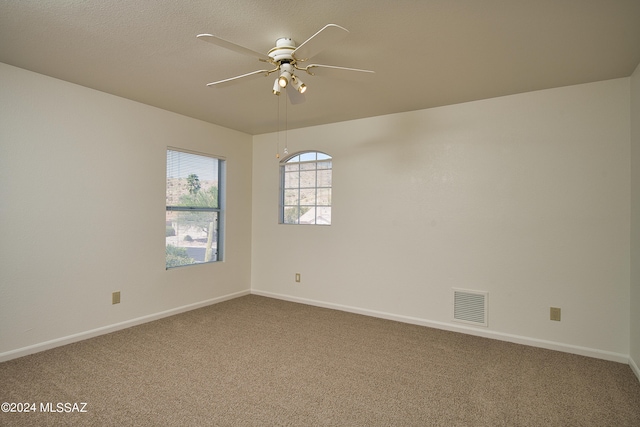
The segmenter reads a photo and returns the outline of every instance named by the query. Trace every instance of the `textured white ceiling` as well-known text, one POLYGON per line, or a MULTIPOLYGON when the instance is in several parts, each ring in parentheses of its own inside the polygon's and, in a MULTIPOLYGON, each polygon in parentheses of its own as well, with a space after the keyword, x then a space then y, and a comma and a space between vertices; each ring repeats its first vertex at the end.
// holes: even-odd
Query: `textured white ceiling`
POLYGON ((1 0, 0 5, 0 62, 2 62, 248 133, 258 134, 281 129, 286 110, 288 129, 451 104, 535 90, 629 76, 640 62, 640 0, 325 0, 321 1, 245 0, 1 0), (305 104, 284 106, 284 98, 271 95, 273 77, 242 81, 225 88, 207 88, 206 83, 264 68, 264 63, 196 39, 196 34, 211 33, 265 54, 279 37, 291 37, 300 44, 329 22, 348 28, 350 36, 313 58, 315 63, 376 70, 376 76, 371 82, 357 82, 314 76, 303 76, 308 86, 305 104))

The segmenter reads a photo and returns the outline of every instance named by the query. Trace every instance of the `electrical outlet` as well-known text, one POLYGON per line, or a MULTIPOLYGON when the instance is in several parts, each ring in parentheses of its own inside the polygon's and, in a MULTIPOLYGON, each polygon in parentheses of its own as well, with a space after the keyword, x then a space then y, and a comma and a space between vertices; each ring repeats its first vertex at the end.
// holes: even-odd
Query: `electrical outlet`
POLYGON ((297 283, 301 282, 301 277, 300 273, 296 273, 295 276, 295 282, 299 282, 297 283))
POLYGON ((550 307, 550 320, 555 321, 561 321, 561 308, 554 307, 550 307))
POLYGON ((119 304, 120 302, 120 291, 117 291, 112 293, 112 304, 119 304))

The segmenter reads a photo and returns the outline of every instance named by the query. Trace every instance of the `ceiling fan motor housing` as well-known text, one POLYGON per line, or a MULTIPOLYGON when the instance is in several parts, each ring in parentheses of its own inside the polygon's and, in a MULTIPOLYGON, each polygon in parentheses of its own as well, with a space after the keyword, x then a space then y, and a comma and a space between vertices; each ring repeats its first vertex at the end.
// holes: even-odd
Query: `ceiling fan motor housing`
POLYGON ((288 62, 293 61, 292 53, 296 48, 296 43, 290 38, 281 38, 276 41, 276 46, 269 51, 268 56, 273 59, 274 63, 278 63, 284 60, 288 62))

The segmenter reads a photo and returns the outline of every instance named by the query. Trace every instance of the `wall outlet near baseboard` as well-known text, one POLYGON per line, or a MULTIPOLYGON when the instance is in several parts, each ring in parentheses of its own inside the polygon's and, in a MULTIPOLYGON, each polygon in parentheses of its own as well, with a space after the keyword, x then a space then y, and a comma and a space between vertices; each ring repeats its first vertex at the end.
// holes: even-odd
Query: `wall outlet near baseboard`
POLYGON ((550 307, 550 320, 555 321, 561 321, 561 308, 554 307, 550 307))
POLYGON ((296 273, 295 276, 295 282, 300 283, 301 281, 301 277, 300 273, 296 273))
POLYGON ((119 304, 120 302, 120 291, 117 291, 112 293, 112 304, 119 304))

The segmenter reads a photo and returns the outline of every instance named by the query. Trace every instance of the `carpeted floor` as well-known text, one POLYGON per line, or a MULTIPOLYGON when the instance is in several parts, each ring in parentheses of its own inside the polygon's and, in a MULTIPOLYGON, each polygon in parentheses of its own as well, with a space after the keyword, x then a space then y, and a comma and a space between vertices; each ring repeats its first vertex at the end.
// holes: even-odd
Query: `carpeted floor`
POLYGON ((1 426, 91 425, 102 426, 537 426, 640 426, 640 383, 628 365, 293 303, 251 295, 0 364, 0 402, 35 403, 36 413, 0 413, 1 426))

